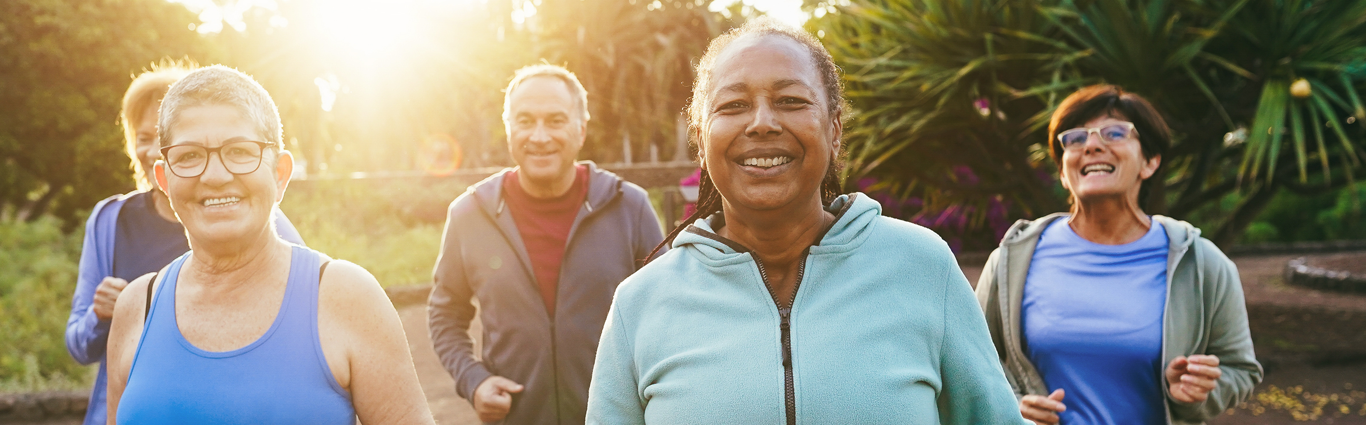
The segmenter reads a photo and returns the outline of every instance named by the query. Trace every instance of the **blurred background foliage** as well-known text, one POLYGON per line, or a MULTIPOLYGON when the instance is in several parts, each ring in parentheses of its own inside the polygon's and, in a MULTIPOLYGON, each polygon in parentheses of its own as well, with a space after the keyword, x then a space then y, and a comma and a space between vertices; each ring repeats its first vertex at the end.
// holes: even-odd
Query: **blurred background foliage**
MULTIPOLYGON (((500 116, 504 87, 516 68, 544 61, 564 65, 579 74, 589 92, 592 121, 583 158, 605 163, 688 160, 680 112, 690 91, 693 64, 713 36, 743 20, 743 16, 710 11, 710 0, 667 1, 495 0, 407 0, 390 2, 307 0, 250 1, 168 0, 17 0, 0 3, 0 105, 7 112, 0 117, 0 215, 29 221, 50 212, 72 228, 76 212, 107 196, 132 189, 117 122, 120 97, 133 76, 163 58, 188 58, 202 64, 223 63, 253 75, 267 88, 280 108, 288 147, 302 160, 308 175, 349 175, 354 172, 423 171, 433 155, 449 155, 459 168, 510 166, 500 116)), ((756 12, 737 2, 734 12, 756 12)))
MULTIPOLYGON (((1319 0, 869 0, 840 5, 808 0, 807 8, 822 16, 806 25, 820 36, 845 70, 851 100, 857 110, 847 128, 852 176, 891 197, 924 206, 906 218, 919 221, 951 210, 967 228, 992 228, 987 236, 964 241, 972 248, 993 247, 1009 218, 1034 217, 1066 209, 1066 194, 1056 189, 1056 168, 1047 155, 1047 119, 1059 101, 1078 87, 1098 83, 1116 84, 1152 100, 1174 130, 1175 142, 1156 178, 1164 180, 1147 212, 1190 220, 1206 229, 1205 235, 1223 246, 1235 243, 1254 222, 1260 230, 1274 224, 1257 220, 1279 194, 1316 195, 1345 202, 1332 205, 1349 224, 1360 220, 1357 190, 1338 193, 1361 178, 1366 115, 1358 93, 1366 88, 1366 2, 1319 0)), ((1349 233, 1285 231, 1280 236, 1348 237, 1349 233)))
MULTIPOLYGON (((117 122, 120 99, 132 76, 165 58, 227 64, 253 75, 270 91, 281 111, 287 143, 309 178, 293 184, 282 205, 310 246, 368 268, 385 286, 426 282, 438 250, 445 207, 465 186, 440 177, 387 179, 387 172, 430 172, 436 156, 464 168, 510 166, 500 117, 504 88, 514 69, 546 60, 577 72, 590 92, 591 126, 582 158, 610 164, 690 160, 681 112, 690 92, 693 66, 712 37, 763 13, 750 2, 723 0, 157 0, 6 0, 0 6, 0 220, 0 391, 62 387, 87 382, 90 373, 67 358, 61 334, 69 307, 84 215, 100 198, 134 189, 117 122)), ((1043 135, 1052 107, 1077 87, 1102 82, 1119 84, 1154 101, 1175 130, 1175 145, 1164 160, 1159 201, 1148 211, 1190 220, 1221 244, 1366 238, 1361 212, 1365 118, 1360 94, 1366 87, 1366 2, 1329 0, 804 0, 805 26, 827 45, 845 72, 853 113, 846 127, 848 190, 865 190, 884 204, 885 213, 933 228, 959 250, 990 249, 1011 222, 1067 209, 1043 135)))

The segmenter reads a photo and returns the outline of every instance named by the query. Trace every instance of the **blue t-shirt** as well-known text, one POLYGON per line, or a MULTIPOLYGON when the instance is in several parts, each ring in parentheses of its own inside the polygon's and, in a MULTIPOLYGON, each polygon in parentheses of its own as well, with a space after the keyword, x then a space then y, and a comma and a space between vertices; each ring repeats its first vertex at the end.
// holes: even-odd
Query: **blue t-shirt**
POLYGON ((1050 391, 1064 388, 1067 410, 1059 414, 1062 424, 1165 424, 1161 351, 1167 272, 1168 238, 1161 224, 1153 220, 1149 232, 1135 242, 1119 245, 1103 245, 1088 241, 1077 235, 1064 218, 1050 224, 1040 237, 1026 278, 1022 306, 1023 332, 1027 354, 1042 376, 1050 391))

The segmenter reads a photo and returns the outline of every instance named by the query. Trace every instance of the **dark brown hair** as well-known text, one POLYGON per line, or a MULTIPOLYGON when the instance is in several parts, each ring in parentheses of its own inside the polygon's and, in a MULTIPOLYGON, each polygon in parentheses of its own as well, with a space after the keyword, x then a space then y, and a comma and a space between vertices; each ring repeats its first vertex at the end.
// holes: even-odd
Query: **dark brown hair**
MULTIPOLYGON (((1171 130, 1156 109, 1144 98, 1134 93, 1125 91, 1118 86, 1101 84, 1083 88, 1065 98, 1053 113, 1048 129, 1048 140, 1051 158, 1061 171, 1064 148, 1056 138, 1060 132, 1079 127, 1096 118, 1107 117, 1127 120, 1134 124, 1145 160, 1165 154, 1171 143, 1171 130)), ((1146 209, 1151 186, 1161 183, 1156 172, 1153 177, 1141 182, 1138 202, 1140 207, 1146 209)))
MULTIPOLYGON (((830 54, 814 36, 800 29, 791 27, 768 18, 761 18, 747 22, 741 27, 729 31, 712 40, 696 68, 693 92, 688 108, 690 142, 696 147, 700 147, 700 129, 706 115, 707 105, 710 101, 712 70, 720 53, 733 42, 745 36, 778 36, 787 38, 801 44, 810 53, 812 62, 820 77, 825 90, 829 116, 847 117, 847 104, 839 69, 830 54)), ((691 222, 722 212, 722 198, 707 172, 704 168, 701 172, 698 200, 695 212, 687 217, 667 235, 645 260, 646 264, 653 259, 660 249, 670 244, 691 222)), ((843 164, 843 150, 832 159, 820 187, 822 202, 827 205, 842 193, 840 174, 843 164)))

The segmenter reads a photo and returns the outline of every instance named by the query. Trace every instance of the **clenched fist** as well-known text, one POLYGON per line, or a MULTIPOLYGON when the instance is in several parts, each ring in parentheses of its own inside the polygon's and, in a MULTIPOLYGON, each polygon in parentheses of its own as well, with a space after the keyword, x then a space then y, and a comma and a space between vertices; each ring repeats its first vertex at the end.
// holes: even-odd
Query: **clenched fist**
POLYGON ((99 320, 111 320, 114 313, 115 303, 119 295, 127 285, 127 281, 112 276, 110 277, 105 277, 96 289, 93 300, 93 310, 99 320))

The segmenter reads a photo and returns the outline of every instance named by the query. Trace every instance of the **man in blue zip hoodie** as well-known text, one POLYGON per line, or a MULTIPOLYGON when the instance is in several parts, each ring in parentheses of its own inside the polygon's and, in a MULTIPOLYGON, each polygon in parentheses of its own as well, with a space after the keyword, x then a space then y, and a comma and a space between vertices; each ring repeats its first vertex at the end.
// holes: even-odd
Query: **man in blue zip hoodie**
POLYGON ((518 165, 474 185, 451 204, 441 250, 434 272, 435 285, 429 301, 429 325, 434 348, 455 381, 457 394, 471 402, 482 421, 512 424, 583 424, 588 390, 598 340, 616 286, 634 271, 664 237, 645 190, 587 162, 573 162, 584 142, 589 117, 585 90, 574 75, 560 66, 536 65, 518 70, 507 89, 503 114, 511 156, 518 165), (477 358, 469 330, 477 309, 482 325, 482 349, 477 358))

